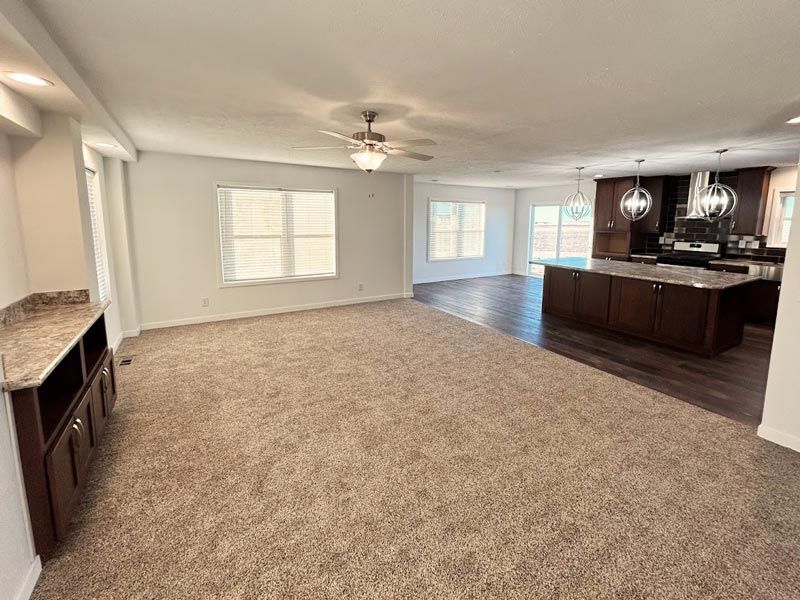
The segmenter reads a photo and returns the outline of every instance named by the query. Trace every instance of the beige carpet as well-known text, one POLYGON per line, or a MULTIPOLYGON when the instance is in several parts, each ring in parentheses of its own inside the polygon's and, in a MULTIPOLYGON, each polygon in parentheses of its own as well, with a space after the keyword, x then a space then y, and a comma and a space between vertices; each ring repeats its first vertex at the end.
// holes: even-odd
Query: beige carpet
POLYGON ((761 440, 745 426, 407 299, 380 303, 154 331, 126 341, 119 353, 135 357, 132 366, 118 368, 121 389, 117 409, 94 463, 88 490, 68 539, 45 567, 34 598, 737 598, 800 598, 800 456, 761 440))

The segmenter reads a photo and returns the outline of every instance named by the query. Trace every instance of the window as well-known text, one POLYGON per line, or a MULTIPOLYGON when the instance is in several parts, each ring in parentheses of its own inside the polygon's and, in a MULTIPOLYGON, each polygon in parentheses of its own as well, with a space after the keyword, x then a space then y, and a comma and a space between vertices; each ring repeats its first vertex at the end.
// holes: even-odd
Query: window
POLYGON ((336 203, 334 191, 319 191, 233 187, 219 185, 218 190, 218 205, 222 279, 223 285, 310 278, 333 277, 337 276, 336 203))
POLYGON ((429 204, 428 261, 474 258, 484 257, 485 215, 485 203, 481 202, 453 201, 442 201, 430 199, 429 204))
MULTIPOLYGON (((592 232, 592 218, 590 213, 577 221, 564 212, 563 205, 530 205, 529 235, 529 260, 546 259, 556 259, 585 258, 590 255, 592 232)), ((530 275, 542 275, 544 270, 543 265, 528 265, 530 275)))
POLYGON ((85 172, 88 192, 90 217, 95 261, 95 265, 99 296, 100 300, 110 300, 108 271, 102 211, 97 181, 97 175, 95 171, 87 168, 85 172))
POLYGON ((787 247, 795 203, 795 192, 791 191, 778 192, 774 203, 768 233, 768 246, 775 247, 787 247))

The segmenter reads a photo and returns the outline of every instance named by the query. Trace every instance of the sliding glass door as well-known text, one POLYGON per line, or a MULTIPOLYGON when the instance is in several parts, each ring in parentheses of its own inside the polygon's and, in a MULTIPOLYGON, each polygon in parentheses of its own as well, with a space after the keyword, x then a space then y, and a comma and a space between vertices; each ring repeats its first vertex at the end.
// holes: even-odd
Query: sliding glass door
MULTIPOLYGON (((592 216, 588 215, 577 222, 563 212, 563 205, 531 205, 530 210, 529 241, 529 260, 583 258, 590 256, 591 246, 592 216)), ((529 265, 529 274, 542 276, 544 267, 537 265, 529 265)))

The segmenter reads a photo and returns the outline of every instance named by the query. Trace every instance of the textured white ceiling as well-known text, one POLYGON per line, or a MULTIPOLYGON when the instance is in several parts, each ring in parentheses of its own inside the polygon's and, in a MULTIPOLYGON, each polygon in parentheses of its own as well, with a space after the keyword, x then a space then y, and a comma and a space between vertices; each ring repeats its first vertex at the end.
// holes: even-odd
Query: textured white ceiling
POLYGON ((800 114, 800 3, 795 0, 690 1, 438 0, 377 1, 150 0, 29 0, 30 5, 82 75, 140 149, 353 168, 346 151, 293 152, 290 146, 336 143, 315 130, 331 128, 348 134, 361 129, 359 112, 368 107, 380 113, 375 129, 392 138, 431 137, 439 146, 420 149, 437 157, 426 163, 390 156, 381 170, 418 174, 418 179, 465 184, 522 187, 560 183, 572 179, 571 167, 583 164, 608 176, 633 172, 633 159, 646 158, 643 173, 676 173, 713 165, 713 149, 728 146, 727 167, 793 163, 800 149, 800 127, 785 126, 785 119, 800 114))

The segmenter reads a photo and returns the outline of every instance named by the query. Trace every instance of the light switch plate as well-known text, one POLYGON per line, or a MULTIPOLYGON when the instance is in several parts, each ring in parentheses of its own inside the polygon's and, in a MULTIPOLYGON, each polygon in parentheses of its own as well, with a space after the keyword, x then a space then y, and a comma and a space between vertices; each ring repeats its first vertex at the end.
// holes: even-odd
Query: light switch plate
POLYGON ((749 247, 752 248, 759 248, 759 241, 755 240, 757 241, 754 241, 748 242, 749 247))
POLYGON ((745 248, 747 247, 747 243, 746 240, 740 240, 738 244, 738 247, 741 248, 745 248))

